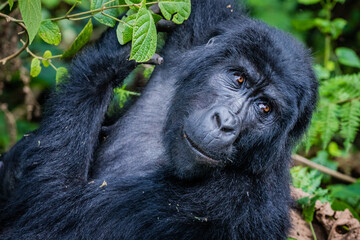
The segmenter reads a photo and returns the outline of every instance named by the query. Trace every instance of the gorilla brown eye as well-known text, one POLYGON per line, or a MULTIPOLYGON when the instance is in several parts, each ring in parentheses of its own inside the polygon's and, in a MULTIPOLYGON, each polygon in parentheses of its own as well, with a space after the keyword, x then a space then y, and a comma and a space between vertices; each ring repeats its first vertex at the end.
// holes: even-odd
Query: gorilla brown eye
POLYGON ((241 84, 245 81, 245 78, 240 74, 234 74, 235 76, 236 81, 241 84))
POLYGON ((266 104, 262 103, 261 103, 258 105, 261 110, 265 113, 269 113, 270 111, 270 106, 266 104))

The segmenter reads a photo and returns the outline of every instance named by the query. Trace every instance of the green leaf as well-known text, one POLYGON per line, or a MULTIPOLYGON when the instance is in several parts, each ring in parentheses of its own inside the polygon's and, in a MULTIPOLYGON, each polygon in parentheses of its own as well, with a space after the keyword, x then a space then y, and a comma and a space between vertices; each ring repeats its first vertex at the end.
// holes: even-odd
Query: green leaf
POLYGON ((74 55, 77 52, 90 40, 93 29, 93 27, 91 19, 90 19, 84 28, 77 37, 74 41, 69 49, 65 51, 65 53, 61 56, 64 58, 70 57, 74 55))
POLYGON ((333 20, 330 25, 330 32, 333 38, 333 39, 337 39, 339 37, 347 23, 347 21, 341 18, 337 18, 333 20))
POLYGON ((121 45, 123 45, 132 40, 133 30, 133 25, 135 24, 136 18, 136 14, 132 14, 134 15, 130 15, 129 17, 123 18, 123 20, 125 23, 120 22, 118 25, 116 32, 118 40, 121 45))
MULTIPOLYGON (((52 57, 52 55, 51 51, 47 50, 47 52, 46 50, 43 56, 43 58, 48 59, 52 57)), ((43 65, 44 67, 48 67, 50 64, 49 65, 49 61, 45 60, 42 60, 43 65)))
POLYGON ((320 0, 298 0, 298 1, 300 4, 309 5, 315 4, 320 2, 320 0))
POLYGON ((10 9, 11 10, 13 6, 14 3, 13 0, 8 0, 9 5, 10 9))
MULTIPOLYGON (((91 3, 91 10, 99 9, 101 8, 106 4, 105 7, 109 7, 118 5, 118 1, 106 0, 92 0, 91 3), (109 2, 111 3, 107 4, 105 3, 109 2)), ((104 15, 100 12, 96 14, 95 13, 94 18, 101 23, 111 27, 114 27, 116 23, 116 20, 104 15)), ((118 9, 116 8, 111 8, 113 9, 108 9, 104 11, 104 13, 116 18, 118 14, 118 9)))
POLYGON ((314 21, 315 24, 319 29, 322 33, 330 33, 331 29, 331 22, 325 19, 319 18, 315 18, 314 21))
POLYGON ((179 24, 183 23, 184 20, 188 19, 189 16, 191 11, 191 5, 190 0, 168 0, 165 2, 161 2, 160 1, 159 6, 163 15, 167 20, 171 20, 176 23, 179 24))
POLYGON ((24 23, 27 28, 29 36, 29 41, 31 45, 31 43, 35 37, 40 27, 41 21, 41 0, 19 0, 19 6, 22 17, 24 21, 24 23))
POLYGON ((123 108, 128 99, 132 96, 140 96, 140 94, 135 92, 129 91, 124 88, 126 88, 126 84, 122 84, 124 85, 120 88, 115 88, 114 91, 115 97, 117 98, 120 108, 123 108))
POLYGON ((60 4, 60 0, 42 0, 42 4, 45 5, 46 8, 52 9, 59 5, 60 4))
POLYGON ((40 60, 37 58, 33 58, 32 62, 31 63, 30 75, 33 77, 37 77, 40 73, 41 71, 40 60))
POLYGON ((61 33, 59 28, 58 25, 50 20, 43 20, 40 26, 39 33, 38 33, 41 38, 47 43, 55 45, 58 45, 61 41, 61 33))
POLYGON ((66 78, 68 74, 68 70, 64 67, 59 67, 56 72, 56 84, 58 84, 66 78))
POLYGON ((335 52, 336 54, 340 63, 347 66, 355 67, 360 68, 360 62, 359 58, 353 50, 348 48, 342 47, 340 47, 335 50, 335 52))
POLYGON ((313 19, 296 19, 291 21, 292 26, 298 30, 303 31, 309 30, 310 29, 314 27, 315 27, 315 23, 313 19))
MULTIPOLYGON (((125 0, 125 3, 129 5, 135 4, 139 4, 143 1, 141 0, 125 0)), ((130 9, 134 10, 138 10, 139 8, 135 6, 129 6, 130 9)))
POLYGON ((357 212, 356 211, 352 206, 345 202, 340 200, 334 199, 331 204, 331 208, 335 211, 343 211, 348 208, 353 215, 353 216, 359 220, 360 220, 360 218, 357 212))
POLYGON ((301 198, 296 202, 302 207, 303 211, 304 220, 307 222, 312 222, 314 213, 315 211, 315 202, 314 200, 309 198, 310 197, 303 197, 305 198, 301 198))
POLYGON ((150 59, 154 54, 156 50, 157 40, 157 35, 156 28, 152 14, 146 7, 144 3, 137 14, 133 31, 132 48, 131 53, 130 60, 133 59, 138 62, 144 62, 150 59))
POLYGON ((328 79, 330 76, 330 71, 325 68, 319 64, 317 64, 313 66, 313 68, 316 74, 318 79, 328 79))
POLYGON ((341 185, 341 184, 329 186, 329 187, 331 191, 331 196, 337 198, 347 201, 350 199, 354 199, 356 201, 355 202, 360 200, 360 182, 357 182, 350 185, 344 186, 346 185, 341 185))

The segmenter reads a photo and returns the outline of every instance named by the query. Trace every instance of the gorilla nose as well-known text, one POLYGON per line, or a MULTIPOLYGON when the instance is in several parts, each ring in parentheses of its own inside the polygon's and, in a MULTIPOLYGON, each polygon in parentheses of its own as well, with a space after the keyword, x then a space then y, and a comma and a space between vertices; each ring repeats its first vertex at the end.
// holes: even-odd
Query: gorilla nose
POLYGON ((231 133, 237 135, 239 127, 239 120, 237 116, 229 109, 223 106, 220 106, 213 109, 213 113, 212 118, 216 126, 221 132, 226 133, 231 133))

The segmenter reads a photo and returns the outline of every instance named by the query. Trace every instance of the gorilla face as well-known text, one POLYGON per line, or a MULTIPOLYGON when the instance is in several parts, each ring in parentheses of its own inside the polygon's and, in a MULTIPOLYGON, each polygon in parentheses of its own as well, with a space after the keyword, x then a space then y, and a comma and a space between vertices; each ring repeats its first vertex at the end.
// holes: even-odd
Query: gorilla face
POLYGON ((317 84, 311 68, 310 62, 304 49, 290 37, 271 28, 272 35, 268 33, 269 27, 262 24, 256 25, 248 24, 248 28, 225 33, 210 40, 211 44, 200 46, 191 53, 192 59, 181 69, 186 69, 183 79, 179 79, 177 92, 168 117, 165 142, 168 142, 168 150, 175 168, 175 174, 181 178, 189 178, 202 176, 214 169, 230 167, 236 169, 258 173, 265 171, 269 166, 276 164, 279 157, 289 156, 292 144, 299 138, 306 128, 316 101, 317 84))

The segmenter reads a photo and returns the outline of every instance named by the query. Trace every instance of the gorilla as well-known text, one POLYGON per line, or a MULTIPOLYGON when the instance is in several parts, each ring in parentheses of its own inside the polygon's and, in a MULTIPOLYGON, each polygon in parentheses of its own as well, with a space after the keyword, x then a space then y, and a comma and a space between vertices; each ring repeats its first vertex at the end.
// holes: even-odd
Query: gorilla
POLYGON ((137 64, 129 60, 130 45, 118 45, 115 30, 109 29, 100 40, 77 55, 72 64, 69 77, 59 85, 49 99, 45 114, 39 129, 27 135, 4 155, 1 173, 0 239, 130 239, 285 239, 290 225, 289 216, 290 195, 289 190, 289 169, 292 149, 306 130, 317 100, 317 81, 311 66, 309 51, 287 34, 249 17, 230 0, 192 0, 192 13, 190 18, 171 32, 161 53, 166 63, 157 67, 139 99, 112 125, 104 127, 104 120, 113 91, 134 68, 137 64))

